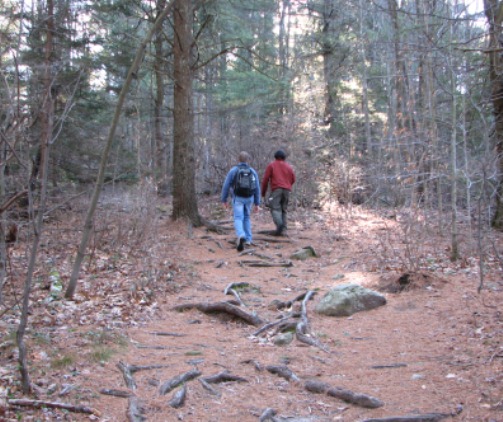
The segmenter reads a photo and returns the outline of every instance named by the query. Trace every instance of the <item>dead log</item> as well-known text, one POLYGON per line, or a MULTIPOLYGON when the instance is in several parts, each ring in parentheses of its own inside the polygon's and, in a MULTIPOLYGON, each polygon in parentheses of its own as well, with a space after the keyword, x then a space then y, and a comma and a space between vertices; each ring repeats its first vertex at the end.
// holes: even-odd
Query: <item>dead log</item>
POLYGON ((178 305, 172 309, 181 312, 188 310, 195 309, 207 314, 216 313, 226 313, 232 316, 237 317, 241 319, 251 325, 258 326, 265 322, 258 316, 247 312, 242 309, 238 306, 236 306, 228 302, 218 302, 214 303, 193 303, 178 305))
POLYGON ((367 419, 362 422, 436 422, 453 416, 452 414, 436 413, 428 413, 424 414, 405 416, 394 416, 390 417, 378 418, 367 419))
POLYGON ((266 370, 273 374, 277 375, 289 381, 299 382, 300 380, 297 375, 286 366, 284 365, 266 365, 266 370))
POLYGON ((142 422, 148 419, 144 416, 145 410, 141 404, 137 396, 131 394, 128 401, 128 407, 126 415, 129 422, 142 422))
POLYGON ((187 393, 187 389, 186 385, 184 385, 174 394, 172 398, 168 403, 172 408, 179 408, 183 406, 184 405, 187 393))
POLYGON ((159 391, 160 395, 164 395, 171 391, 180 385, 195 378, 199 377, 202 373, 197 369, 193 369, 185 373, 178 375, 162 384, 159 391))
POLYGON ((352 392, 352 391, 337 387, 333 387, 325 383, 317 381, 307 381, 305 385, 306 390, 314 393, 323 394, 340 399, 348 403, 354 404, 366 408, 376 408, 381 407, 385 404, 380 400, 374 397, 365 394, 352 392))
POLYGON ((96 409, 85 406, 75 405, 65 403, 57 402, 53 402, 40 400, 22 399, 8 399, 7 401, 8 405, 15 406, 22 406, 34 408, 48 408, 63 409, 71 412, 78 413, 92 414, 100 417, 101 413, 96 409))
POLYGON ((116 397, 124 398, 128 398, 133 394, 129 391, 127 391, 112 389, 108 389, 104 388, 99 390, 100 393, 106 395, 110 395, 116 397))
POLYGON ((136 388, 136 384, 133 378, 132 373, 129 366, 121 361, 117 364, 117 366, 121 371, 127 387, 132 390, 134 391, 136 388))

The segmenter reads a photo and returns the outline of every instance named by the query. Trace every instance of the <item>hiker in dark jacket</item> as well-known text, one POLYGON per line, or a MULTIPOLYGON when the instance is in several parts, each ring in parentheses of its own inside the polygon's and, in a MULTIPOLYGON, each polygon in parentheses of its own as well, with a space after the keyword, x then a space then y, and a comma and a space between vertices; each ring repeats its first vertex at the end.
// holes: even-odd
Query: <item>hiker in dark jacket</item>
POLYGON ((276 227, 274 235, 279 236, 286 234, 287 226, 287 217, 289 198, 292 187, 296 180, 295 173, 292 167, 285 161, 286 157, 286 153, 280 149, 274 155, 275 160, 268 164, 262 180, 261 189, 262 195, 265 196, 269 185, 271 192, 268 198, 268 205, 270 208, 273 221, 276 227))
POLYGON ((221 197, 221 201, 224 206, 228 207, 227 201, 230 191, 232 198, 234 226, 237 238, 237 251, 243 251, 245 244, 249 246, 252 242, 251 211, 254 204, 257 212, 260 204, 260 187, 259 178, 257 172, 249 165, 250 157, 248 153, 243 151, 239 155, 239 164, 231 168, 227 175, 222 188, 221 197), (248 186, 239 186, 239 179, 248 184, 248 186))

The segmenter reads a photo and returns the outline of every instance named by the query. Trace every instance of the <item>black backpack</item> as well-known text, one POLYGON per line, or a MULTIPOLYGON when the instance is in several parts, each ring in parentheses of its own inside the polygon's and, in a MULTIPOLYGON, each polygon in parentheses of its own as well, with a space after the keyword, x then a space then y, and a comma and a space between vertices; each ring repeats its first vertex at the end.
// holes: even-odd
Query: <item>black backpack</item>
POLYGON ((254 173, 249 166, 239 166, 234 179, 234 183, 233 187, 235 196, 245 197, 247 198, 253 196, 256 188, 256 178, 254 173))

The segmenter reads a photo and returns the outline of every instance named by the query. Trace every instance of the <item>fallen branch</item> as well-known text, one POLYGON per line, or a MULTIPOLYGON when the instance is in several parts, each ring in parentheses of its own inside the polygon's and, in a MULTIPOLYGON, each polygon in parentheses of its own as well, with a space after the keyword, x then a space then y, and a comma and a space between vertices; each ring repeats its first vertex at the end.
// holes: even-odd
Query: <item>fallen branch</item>
POLYGON ((161 386, 159 391, 160 395, 164 395, 171 391, 180 385, 186 382, 196 378, 202 374, 199 370, 194 369, 179 375, 167 381, 161 386))
POLYGON ((85 406, 74 405, 65 403, 44 401, 42 400, 20 399, 8 399, 7 402, 9 405, 16 406, 22 406, 36 408, 45 408, 43 407, 52 408, 63 409, 72 412, 79 413, 92 414, 100 417, 101 413, 96 409, 85 406))
POLYGON ((264 323, 262 319, 256 315, 248 313, 239 307, 232 304, 228 302, 217 302, 215 303, 191 303, 187 304, 179 305, 173 308, 174 310, 182 312, 187 310, 196 309, 204 313, 210 314, 211 313, 217 313, 219 312, 228 314, 237 317, 254 326, 258 326, 264 323))
POLYGON ((325 383, 317 381, 307 381, 305 385, 306 390, 314 393, 325 394, 329 396, 337 398, 346 402, 366 408, 376 408, 381 407, 385 404, 380 400, 371 396, 359 393, 355 393, 349 390, 343 389, 344 388, 332 387, 325 383))

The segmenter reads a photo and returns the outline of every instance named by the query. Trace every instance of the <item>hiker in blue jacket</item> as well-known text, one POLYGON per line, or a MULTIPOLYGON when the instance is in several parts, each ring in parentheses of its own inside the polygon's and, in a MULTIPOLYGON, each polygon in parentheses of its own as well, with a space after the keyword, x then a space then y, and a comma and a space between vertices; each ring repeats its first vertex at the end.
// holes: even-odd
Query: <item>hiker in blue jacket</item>
POLYGON ((236 246, 238 251, 243 251, 245 244, 249 246, 252 242, 251 219, 251 211, 254 204, 255 206, 255 211, 259 211, 260 199, 260 184, 257 172, 248 164, 250 160, 250 155, 246 152, 242 151, 239 155, 239 164, 231 168, 227 175, 222 188, 221 197, 221 201, 225 208, 229 207, 227 201, 230 191, 232 191, 232 199, 234 226, 237 238, 236 246))

